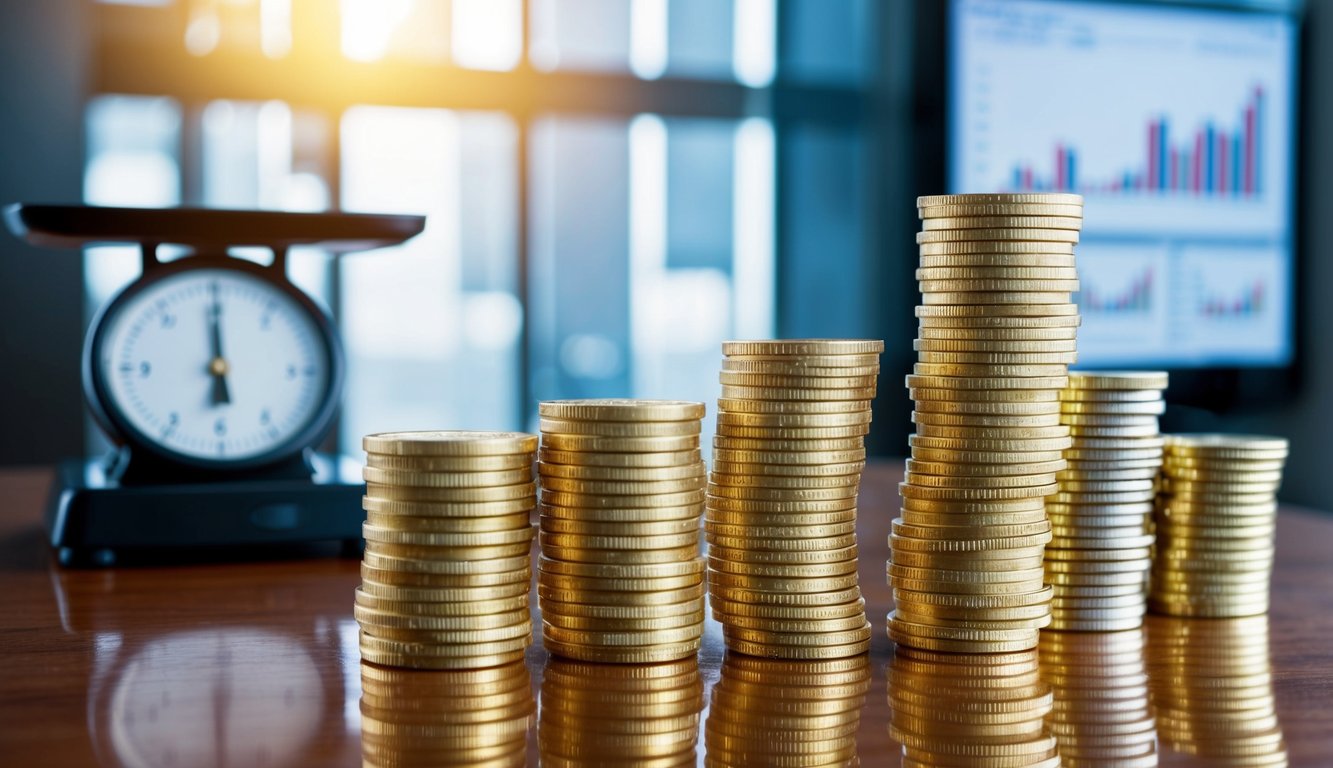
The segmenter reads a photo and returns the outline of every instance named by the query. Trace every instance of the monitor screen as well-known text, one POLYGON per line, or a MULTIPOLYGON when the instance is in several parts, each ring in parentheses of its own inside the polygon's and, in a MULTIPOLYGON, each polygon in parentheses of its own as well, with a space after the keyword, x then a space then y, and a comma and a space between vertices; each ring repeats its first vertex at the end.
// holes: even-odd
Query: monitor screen
POLYGON ((948 175, 953 192, 1074 191, 1085 196, 1084 230, 1078 252, 1083 323, 1079 336, 1080 367, 1142 365, 1176 368, 1281 367, 1293 356, 1293 192, 1297 27, 1294 17, 1282 13, 1072 0, 952 0, 949 29, 948 175))

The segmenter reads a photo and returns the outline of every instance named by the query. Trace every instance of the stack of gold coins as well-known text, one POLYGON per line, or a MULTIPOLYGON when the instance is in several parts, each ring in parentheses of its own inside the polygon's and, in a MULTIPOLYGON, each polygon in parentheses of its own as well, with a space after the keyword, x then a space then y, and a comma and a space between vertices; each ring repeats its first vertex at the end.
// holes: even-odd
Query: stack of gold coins
POLYGON ((921 256, 917 274, 923 299, 916 312, 919 319, 918 362, 908 380, 916 429, 902 486, 902 517, 893 521, 889 575, 897 608, 889 617, 889 636, 899 644, 922 649, 971 653, 1035 650, 1039 628, 1049 623, 1051 590, 1043 585, 1043 549, 1051 537, 1043 501, 1057 490, 1056 474, 1065 467, 1062 451, 1069 446, 1069 428, 1061 423, 1059 394, 1067 382, 1067 366, 1074 361, 1079 315, 1070 295, 1078 289, 1073 251, 1082 221, 1082 196, 1067 194, 982 194, 924 197, 917 200, 924 231, 918 234, 921 256))
POLYGON ((845 766, 858 764, 857 737, 865 696, 870 686, 870 666, 866 655, 817 662, 764 659, 729 653, 723 660, 720 679, 714 686, 705 731, 707 766, 845 766))
POLYGON ((700 715, 703 708, 703 684, 695 658, 663 663, 628 666, 569 661, 553 657, 546 666, 542 686, 538 735, 541 765, 556 768, 615 765, 652 766, 663 768, 695 767, 700 715))
POLYGON ((1147 619, 1150 688, 1163 750, 1191 755, 1207 766, 1287 766, 1288 756, 1275 705, 1268 641, 1269 626, 1266 615, 1216 621, 1153 616, 1147 619))
POLYGON ((726 341, 706 521, 709 556, 710 604, 715 618, 722 623, 728 649, 753 656, 793 659, 832 659, 867 652, 870 636, 857 576, 856 500, 865 457, 864 435, 868 433, 883 341, 868 340, 726 341))
POLYGON ((383 665, 436 669, 463 669, 493 666, 521 659, 532 638, 529 605, 531 544, 534 532, 530 516, 537 503, 532 467, 537 438, 530 434, 499 432, 444 431, 371 434, 362 441, 367 454, 364 538, 366 545, 354 614, 361 628, 360 647, 362 659, 383 665))
POLYGON ((888 671, 888 695, 891 711, 889 735, 904 748, 903 766, 1004 766, 1008 768, 1061 765, 1055 738, 1046 730, 1043 720, 1051 710, 1053 698, 1049 686, 1040 679, 1037 650, 1002 653, 960 654, 923 651, 899 645, 888 671))
POLYGON ((696 655, 702 634, 705 565, 700 554, 699 529, 704 497, 705 468, 698 447, 704 404, 696 402, 645 400, 571 400, 542 402, 539 407, 542 444, 538 469, 541 481, 541 551, 538 584, 545 647, 554 654, 586 661, 637 663, 669 661, 696 655))
POLYGON ((1052 711, 1047 718, 1048 729, 1056 736, 1060 753, 1066 765, 1140 766, 1147 768, 1157 765, 1156 728, 1149 700, 1149 684, 1144 655, 1145 635, 1140 627, 1128 631, 1076 633, 1044 632, 1041 637, 1040 660, 1042 678, 1051 686, 1054 696, 1052 711))
POLYGON ((1069 426, 1073 444, 1066 452, 1067 468, 1059 473, 1060 492, 1046 502, 1054 536, 1045 551, 1046 578, 1054 590, 1051 629, 1081 631, 1115 631, 1140 627, 1146 610, 1147 575, 1151 564, 1151 522, 1156 479, 1163 458, 1158 419, 1166 408, 1162 395, 1168 381, 1166 372, 1138 371, 1070 372, 1068 385, 1061 394, 1062 422, 1069 426))
POLYGON ((535 720, 536 704, 532 691, 530 675, 523 661, 483 669, 450 671, 392 669, 362 664, 361 724, 363 765, 367 768, 396 768, 400 766, 526 766, 527 736, 535 720))
POLYGON ((1154 611, 1172 615, 1220 618, 1267 613, 1274 551, 1277 504, 1276 497, 1289 444, 1285 438, 1230 435, 1168 435, 1166 440, 1165 455, 1156 514, 1157 549, 1152 570, 1150 604, 1154 611))

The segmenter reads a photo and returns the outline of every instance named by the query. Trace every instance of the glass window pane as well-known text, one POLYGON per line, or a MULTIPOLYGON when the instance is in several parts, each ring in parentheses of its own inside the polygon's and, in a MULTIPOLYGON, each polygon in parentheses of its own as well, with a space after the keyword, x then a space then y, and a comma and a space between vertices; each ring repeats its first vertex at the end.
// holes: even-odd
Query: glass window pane
POLYGON ((341 49, 344 56, 356 61, 371 62, 387 58, 402 58, 433 62, 446 62, 449 56, 450 28, 449 3, 445 0, 340 0, 341 22, 341 49))
POLYGON ((460 66, 473 69, 507 71, 516 67, 522 55, 522 0, 453 0, 452 19, 452 42, 454 62, 460 66))
POLYGON ((291 0, 191 0, 186 5, 186 21, 184 43, 187 50, 194 55, 205 56, 220 48, 233 50, 259 52, 271 58, 286 56, 291 46, 291 0))
POLYGON ((534 67, 546 71, 559 69, 624 72, 630 69, 631 9, 642 5, 641 0, 530 0, 531 41, 529 55, 534 67))
POLYGON ((342 261, 342 326, 350 366, 341 427, 342 445, 354 452, 365 433, 395 429, 448 428, 510 429, 518 425, 518 347, 523 315, 516 297, 515 204, 517 130, 509 118, 499 115, 382 107, 356 107, 347 112, 343 121, 343 204, 349 210, 426 214, 427 231, 404 246, 348 257, 342 261))
POLYGON ((868 81, 873 73, 871 34, 875 15, 872 0, 787 0, 782 6, 783 49, 780 68, 784 78, 802 82, 855 85, 868 81))
POLYGON ((668 49, 667 72, 674 76, 705 79, 733 79, 733 22, 742 21, 735 17, 734 0, 670 0, 668 4, 668 49))
MULTIPOLYGON (((536 398, 633 396, 696 399, 712 404, 719 393, 716 373, 722 340, 739 335, 769 337, 773 330, 772 131, 767 122, 661 118, 645 114, 629 122, 553 117, 539 121, 533 135, 532 367, 536 398)), ((711 404, 704 431, 712 433, 711 404)))

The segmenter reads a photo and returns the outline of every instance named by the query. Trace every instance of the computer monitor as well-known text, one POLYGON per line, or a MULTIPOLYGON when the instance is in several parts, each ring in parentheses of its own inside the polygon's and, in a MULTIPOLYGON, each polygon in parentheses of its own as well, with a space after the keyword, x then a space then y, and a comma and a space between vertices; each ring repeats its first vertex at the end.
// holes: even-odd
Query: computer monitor
POLYGON ((1156 367, 1172 369, 1284 369, 1294 362, 1295 243, 1294 218, 1298 19, 1288 4, 1250 2, 1232 7, 1067 0, 951 0, 948 12, 947 185, 955 192, 1074 191, 1086 197, 1082 240, 1077 249, 1080 278, 1079 367, 1156 367))

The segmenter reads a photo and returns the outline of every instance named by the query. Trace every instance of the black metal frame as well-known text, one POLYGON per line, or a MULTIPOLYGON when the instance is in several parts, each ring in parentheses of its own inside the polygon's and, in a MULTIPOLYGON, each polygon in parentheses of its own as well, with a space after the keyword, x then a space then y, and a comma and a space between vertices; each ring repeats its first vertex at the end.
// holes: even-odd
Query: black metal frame
MULTIPOLYGON (((199 195, 200 141, 189 118, 214 99, 255 101, 278 100, 327 115, 333 137, 324 160, 332 200, 340 200, 339 115, 354 105, 382 105, 495 111, 509 114, 517 124, 518 177, 518 297, 525 310, 520 340, 520 388, 518 424, 526 423, 531 412, 529 300, 529 143, 532 120, 540 115, 582 113, 628 117, 645 112, 673 117, 741 118, 761 115, 772 120, 778 148, 778 196, 783 183, 782 140, 785 127, 794 122, 860 126, 864 131, 884 118, 877 80, 864 86, 804 85, 782 76, 784 0, 778 0, 778 70, 774 83, 759 90, 732 82, 671 77, 645 81, 629 73, 539 72, 527 59, 530 13, 523 3, 523 56, 514 71, 482 72, 449 65, 382 61, 371 64, 349 61, 340 54, 336 14, 327 0, 292 0, 292 51, 281 59, 268 59, 259 52, 223 48, 202 57, 189 54, 183 43, 186 15, 183 2, 161 8, 95 3, 91 93, 167 96, 179 101, 187 118, 182 133, 182 186, 188 200, 199 195)), ((891 226, 875 229, 867 259, 885 251, 886 237, 897 229, 891 226)), ((780 215, 774 251, 779 282, 784 250, 780 215)), ((892 13, 872 4, 870 22, 877 31, 892 13)), ((339 279, 334 269, 334 313, 337 317, 339 279)), ((879 156, 890 152, 881 140, 879 156)))

